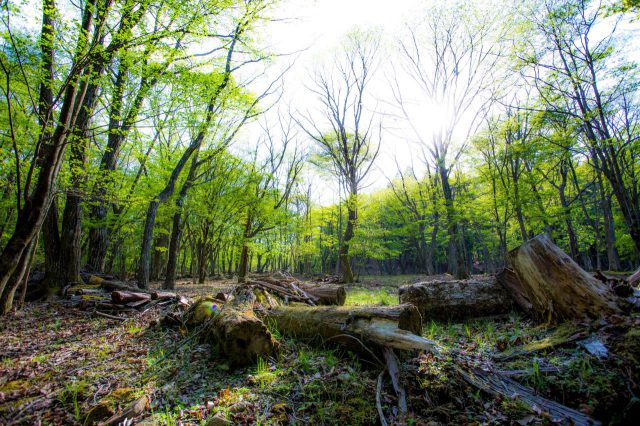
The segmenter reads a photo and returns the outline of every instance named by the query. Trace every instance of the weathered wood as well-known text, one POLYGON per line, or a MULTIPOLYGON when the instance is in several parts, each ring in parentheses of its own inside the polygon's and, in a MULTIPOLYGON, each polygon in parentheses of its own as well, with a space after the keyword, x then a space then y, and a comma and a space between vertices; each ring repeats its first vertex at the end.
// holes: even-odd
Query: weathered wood
POLYGON ((508 260, 520 284, 521 291, 532 304, 531 314, 539 320, 551 323, 559 323, 564 321, 588 318, 596 318, 621 312, 615 301, 614 296, 605 285, 583 269, 559 248, 545 235, 539 235, 508 253, 508 260))
POLYGON ((317 299, 317 305, 332 305, 343 306, 346 300, 346 291, 343 286, 339 285, 326 284, 322 284, 300 283, 300 288, 317 299))
POLYGON ((126 304, 131 302, 146 301, 151 300, 151 295, 144 293, 137 292, 125 291, 116 290, 111 293, 111 298, 114 303, 122 304, 126 304))
POLYGON ((415 306, 408 304, 392 306, 366 307, 316 307, 294 306, 273 308, 259 314, 268 321, 272 321, 281 333, 299 338, 305 338, 324 341, 334 340, 350 349, 360 352, 367 352, 375 347, 381 348, 386 346, 401 350, 410 350, 415 349, 431 351, 435 349, 435 343, 420 336, 422 325, 422 320, 419 312, 415 306))
POLYGON ((513 270, 509 268, 503 268, 496 276, 497 281, 505 288, 513 300, 523 312, 530 313, 533 308, 533 306, 531 302, 523 291, 522 286, 517 276, 513 270))
POLYGON ((512 379, 491 371, 484 371, 476 368, 464 369, 456 364, 456 369, 461 376, 469 383, 475 387, 495 396, 510 399, 516 397, 530 406, 548 414, 552 423, 567 424, 571 424, 577 426, 585 426, 600 425, 601 423, 585 414, 553 401, 544 398, 538 395, 534 389, 524 386, 512 379))
POLYGON ((436 320, 460 319, 509 313, 513 307, 512 301, 506 289, 491 276, 484 279, 478 279, 422 282, 400 287, 399 292, 400 303, 413 303, 419 310, 425 320, 438 319, 436 320))

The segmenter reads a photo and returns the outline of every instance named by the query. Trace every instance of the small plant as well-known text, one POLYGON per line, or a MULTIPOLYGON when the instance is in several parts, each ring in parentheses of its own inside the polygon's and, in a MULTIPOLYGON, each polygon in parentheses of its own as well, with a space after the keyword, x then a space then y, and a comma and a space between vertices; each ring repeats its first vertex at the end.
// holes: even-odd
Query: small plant
POLYGON ((297 362, 300 368, 304 371, 308 371, 311 369, 311 365, 312 357, 310 353, 304 350, 300 350, 297 362))
POLYGON ((537 359, 534 359, 532 363, 532 373, 533 387, 537 389, 542 389, 545 385, 545 381, 543 376, 541 373, 539 365, 537 359))
POLYGON ((83 380, 79 380, 64 384, 65 388, 62 394, 60 399, 62 403, 67 403, 71 402, 73 409, 73 413, 76 420, 80 422, 81 416, 79 397, 83 398, 85 393, 88 391, 90 385, 87 381, 83 380))
POLYGON ((256 372, 254 378, 261 389, 268 385, 272 383, 277 378, 277 374, 271 370, 267 362, 264 358, 258 358, 256 366, 256 372))

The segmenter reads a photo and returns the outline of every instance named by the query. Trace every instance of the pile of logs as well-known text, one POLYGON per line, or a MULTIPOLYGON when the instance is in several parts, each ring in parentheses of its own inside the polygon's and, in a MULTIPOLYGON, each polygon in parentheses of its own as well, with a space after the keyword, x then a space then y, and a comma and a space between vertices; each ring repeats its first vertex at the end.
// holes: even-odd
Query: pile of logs
POLYGON ((366 357, 375 357, 386 347, 404 350, 414 349, 433 350, 434 343, 420 336, 423 324, 422 318, 417 308, 410 304, 392 306, 344 307, 346 292, 342 286, 332 285, 311 285, 287 278, 260 277, 246 282, 237 287, 229 294, 220 294, 213 298, 202 299, 194 304, 185 315, 184 323, 194 328, 200 327, 205 341, 214 342, 232 365, 239 366, 255 363, 258 358, 274 355, 278 346, 265 323, 272 325, 282 334, 308 340, 325 342, 331 340, 366 357), (298 302, 292 306, 288 302, 298 302))
POLYGON ((64 289, 63 295, 67 297, 66 302, 67 304, 85 309, 93 309, 95 315, 117 320, 125 320, 129 314, 137 312, 145 312, 155 306, 181 305, 185 306, 190 303, 186 298, 171 292, 141 289, 120 281, 104 278, 94 275, 87 275, 83 277, 87 284, 78 286, 70 286, 64 289))

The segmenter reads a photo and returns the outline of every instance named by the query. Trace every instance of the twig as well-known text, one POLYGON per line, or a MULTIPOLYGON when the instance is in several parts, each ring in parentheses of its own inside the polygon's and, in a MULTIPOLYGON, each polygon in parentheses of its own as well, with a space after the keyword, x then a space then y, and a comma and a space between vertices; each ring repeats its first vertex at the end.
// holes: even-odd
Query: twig
POLYGON ((376 396, 376 405, 381 425, 384 426, 389 426, 385 418, 381 403, 381 394, 383 381, 383 377, 386 369, 382 369, 384 370, 379 374, 377 381, 376 396))

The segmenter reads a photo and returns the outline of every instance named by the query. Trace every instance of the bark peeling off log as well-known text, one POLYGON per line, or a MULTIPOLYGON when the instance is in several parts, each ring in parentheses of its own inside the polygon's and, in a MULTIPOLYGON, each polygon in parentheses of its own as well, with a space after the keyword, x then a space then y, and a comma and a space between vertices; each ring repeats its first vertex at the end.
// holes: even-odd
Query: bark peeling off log
POLYGON ((412 303, 418 307, 424 319, 435 319, 439 320, 456 319, 461 319, 509 313, 513 307, 512 300, 504 287, 498 284, 494 278, 480 280, 461 280, 424 282, 403 286, 399 290, 400 303, 412 303))
POLYGON ((521 291, 532 304, 532 313, 538 320, 550 323, 559 323, 566 320, 573 320, 585 318, 596 318, 621 312, 607 286, 602 283, 584 270, 559 248, 545 235, 539 235, 508 253, 508 259, 521 285, 521 291))

